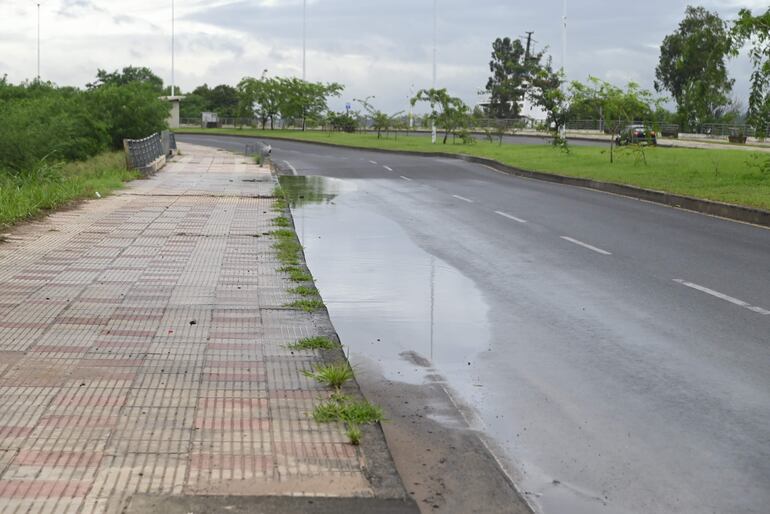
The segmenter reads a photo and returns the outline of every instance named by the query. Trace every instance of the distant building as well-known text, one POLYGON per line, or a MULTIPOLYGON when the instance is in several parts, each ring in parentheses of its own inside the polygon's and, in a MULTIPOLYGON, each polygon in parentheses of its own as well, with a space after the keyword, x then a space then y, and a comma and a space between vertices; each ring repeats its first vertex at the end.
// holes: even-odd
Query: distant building
POLYGON ((180 104, 184 97, 182 96, 165 96, 160 99, 170 102, 170 110, 169 117, 167 120, 168 127, 172 129, 179 128, 180 124, 180 104))

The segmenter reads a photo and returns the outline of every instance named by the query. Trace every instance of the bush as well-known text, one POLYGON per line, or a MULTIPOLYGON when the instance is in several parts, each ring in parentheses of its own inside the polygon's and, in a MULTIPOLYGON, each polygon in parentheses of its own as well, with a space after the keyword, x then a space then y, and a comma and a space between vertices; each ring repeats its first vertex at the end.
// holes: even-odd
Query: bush
POLYGON ((91 111, 94 116, 104 120, 110 140, 111 146, 115 149, 123 148, 123 139, 140 139, 167 128, 167 120, 169 113, 169 107, 168 103, 158 98, 157 92, 144 83, 133 82, 125 85, 106 85, 98 87, 88 93, 91 101, 91 111))

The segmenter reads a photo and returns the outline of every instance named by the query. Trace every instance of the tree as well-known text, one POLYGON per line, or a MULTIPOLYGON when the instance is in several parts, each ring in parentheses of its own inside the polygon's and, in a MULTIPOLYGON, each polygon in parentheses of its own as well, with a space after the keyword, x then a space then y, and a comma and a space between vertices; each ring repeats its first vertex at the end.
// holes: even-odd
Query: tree
POLYGON ((734 43, 727 25, 717 13, 708 11, 704 8, 687 6, 684 18, 676 31, 665 38, 661 46, 659 63, 656 69, 655 89, 659 92, 669 91, 677 103, 680 122, 684 127, 695 128, 704 123, 715 120, 717 110, 728 104, 734 81, 728 77, 726 66, 727 58, 736 55, 734 43))
POLYGON ((421 89, 411 100, 412 107, 418 102, 428 102, 431 106, 431 113, 428 119, 434 121, 436 125, 444 129, 444 133, 443 144, 446 144, 449 134, 468 126, 470 119, 470 110, 466 104, 459 98, 450 96, 446 89, 421 89))
POLYGON ((754 67, 751 77, 751 89, 749 99, 748 122, 754 127, 757 137, 764 138, 768 133, 768 125, 770 121, 770 8, 763 14, 754 16, 750 10, 746 9, 741 10, 733 29, 733 33, 741 43, 751 42, 750 56, 754 67))
POLYGON ((279 108, 283 118, 295 119, 301 119, 304 131, 307 119, 320 119, 328 109, 327 99, 332 96, 339 96, 344 88, 340 83, 314 83, 295 78, 279 78, 280 99, 279 108))
POLYGON ((353 100, 361 104, 364 109, 370 116, 372 120, 373 127, 377 132, 378 139, 380 139, 382 131, 388 131, 395 125, 397 118, 403 114, 403 111, 390 115, 373 107, 371 103, 367 99, 375 97, 368 97, 364 100, 356 99, 353 100))
POLYGON ((662 100, 655 97, 652 92, 641 88, 637 83, 630 82, 624 90, 612 84, 594 77, 589 77, 588 84, 583 84, 574 80, 570 86, 570 109, 594 111, 602 116, 605 130, 610 134, 610 160, 614 163, 614 143, 620 130, 627 125, 634 122, 651 123, 662 104, 662 100))
POLYGON ((553 71, 550 58, 546 62, 533 70, 530 86, 527 91, 527 96, 532 103, 545 111, 546 115, 546 122, 549 127, 553 137, 554 146, 565 146, 566 142, 561 137, 562 128, 566 126, 566 116, 567 100, 562 87, 564 80, 562 70, 553 71))
POLYGON ((96 80, 92 83, 87 84, 87 89, 94 89, 105 86, 121 86, 133 83, 139 83, 148 87, 159 95, 163 93, 163 80, 146 67, 138 67, 128 66, 119 71, 110 73, 98 68, 96 80))
POLYGON ((544 53, 530 54, 529 49, 525 49, 519 40, 507 38, 497 38, 493 43, 492 59, 489 64, 492 75, 487 82, 486 90, 490 95, 490 116, 497 118, 514 118, 520 115, 520 103, 525 97, 529 79, 539 66, 544 53))
POLYGON ((281 79, 268 77, 264 72, 261 78, 245 77, 241 80, 237 87, 241 108, 243 112, 251 112, 255 114, 260 121, 263 131, 266 127, 268 119, 270 122, 270 129, 274 130, 274 120, 276 116, 280 114, 280 107, 282 90, 281 85, 281 79))
POLYGON ((130 82, 124 85, 109 84, 101 86, 88 93, 93 107, 93 113, 104 121, 113 148, 118 149, 123 148, 123 139, 136 139, 143 138, 167 128, 167 119, 169 115, 169 106, 167 102, 158 98, 156 90, 146 84, 138 82, 130 82))

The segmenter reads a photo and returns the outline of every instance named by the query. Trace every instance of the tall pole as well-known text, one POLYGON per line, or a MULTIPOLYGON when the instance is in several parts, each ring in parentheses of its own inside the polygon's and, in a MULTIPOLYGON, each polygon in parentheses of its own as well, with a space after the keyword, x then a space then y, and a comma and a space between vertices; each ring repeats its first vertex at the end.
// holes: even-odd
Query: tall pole
MULTIPOLYGON (((436 90, 437 74, 437 48, 438 28, 437 24, 438 14, 438 0, 433 0, 433 52, 432 75, 432 89, 436 90)), ((435 119, 432 119, 432 144, 436 144, 437 138, 435 119)), ((434 110, 434 106, 432 103, 431 106, 432 111, 434 110)))
POLYGON ((171 56, 172 60, 171 65, 171 97, 175 96, 175 4, 174 0, 172 0, 171 3, 171 56))
POLYGON ((562 116, 563 116, 561 133, 562 139, 566 141, 567 137, 566 120, 565 112, 566 106, 567 63, 567 0, 563 0, 563 13, 562 20, 563 24, 562 43, 562 96, 563 100, 562 111, 562 116))
POLYGON ((41 77, 40 70, 41 51, 40 46, 41 48, 40 39, 40 27, 41 23, 40 10, 40 4, 38 1, 37 6, 37 81, 39 82, 41 77))
POLYGON ((307 0, 303 0, 303 8, 302 31, 302 80, 305 81, 306 79, 306 61, 307 31, 307 0))

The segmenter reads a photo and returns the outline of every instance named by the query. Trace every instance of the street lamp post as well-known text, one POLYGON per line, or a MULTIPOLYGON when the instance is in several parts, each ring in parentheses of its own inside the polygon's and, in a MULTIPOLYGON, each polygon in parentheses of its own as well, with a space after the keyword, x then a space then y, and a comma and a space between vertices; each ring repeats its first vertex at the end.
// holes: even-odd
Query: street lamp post
POLYGON ((306 63, 307 23, 307 0, 303 0, 302 37, 302 80, 305 81, 306 79, 306 63))
MULTIPOLYGON (((437 74, 437 45, 438 29, 437 24, 438 12, 437 14, 438 6, 438 0, 433 0, 433 53, 432 76, 432 88, 436 90, 437 74)), ((432 144, 436 144, 437 138, 435 119, 433 119, 432 122, 432 137, 431 135, 432 144)), ((431 106, 432 111, 434 110, 434 106, 432 103, 431 106)))
POLYGON ((37 65, 36 72, 37 82, 39 82, 41 77, 40 70, 41 51, 40 36, 40 24, 41 26, 40 8, 41 4, 38 2, 36 3, 37 9, 37 65))
POLYGON ((172 0, 171 3, 171 97, 175 96, 175 4, 174 0, 172 0))
POLYGON ((566 104, 566 86, 567 82, 566 78, 567 72, 567 0, 563 0, 563 12, 562 21, 563 25, 562 40, 562 73, 563 77, 562 88, 562 115, 564 118, 562 121, 562 132, 561 137, 566 143, 567 135, 566 118, 565 114, 566 104))

